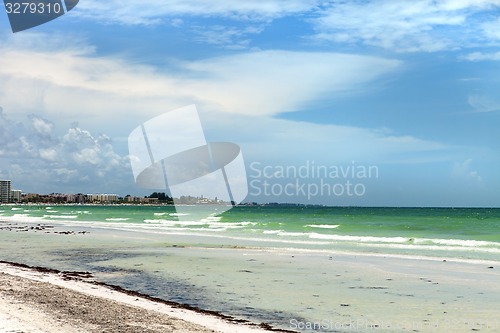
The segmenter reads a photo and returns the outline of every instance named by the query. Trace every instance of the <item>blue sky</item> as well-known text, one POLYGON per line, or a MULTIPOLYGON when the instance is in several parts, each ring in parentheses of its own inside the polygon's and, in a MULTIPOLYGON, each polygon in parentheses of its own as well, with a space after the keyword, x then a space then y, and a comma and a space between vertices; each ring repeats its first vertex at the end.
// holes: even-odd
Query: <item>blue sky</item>
MULTIPOLYGON (((12 34, 4 9, 0 9, 0 107, 0 178, 10 178, 16 187, 28 192, 106 192, 141 195, 151 192, 135 186, 128 157, 127 137, 134 128, 151 118, 186 105, 196 104, 201 116, 207 140, 235 142, 241 146, 250 180, 256 180, 246 200, 315 203, 334 205, 433 206, 500 206, 500 130, 500 2, 496 0, 386 1, 243 0, 234 2, 191 0, 104 1, 81 0, 77 7, 62 17, 34 29, 12 34), (299 167, 313 162, 325 167, 377 166, 379 177, 367 179, 322 179, 331 186, 349 181, 362 185, 365 190, 360 196, 322 194, 306 197, 299 191, 294 195, 264 195, 257 190, 266 180, 277 189, 296 180, 276 177, 257 179, 257 168, 299 167)), ((319 184, 323 180, 310 176, 300 180, 305 184, 319 184)))

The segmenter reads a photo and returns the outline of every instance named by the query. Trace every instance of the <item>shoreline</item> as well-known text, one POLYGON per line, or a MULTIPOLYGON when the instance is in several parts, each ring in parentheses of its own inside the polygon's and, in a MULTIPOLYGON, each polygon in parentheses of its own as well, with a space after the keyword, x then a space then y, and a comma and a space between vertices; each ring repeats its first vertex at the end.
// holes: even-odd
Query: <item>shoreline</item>
POLYGON ((462 260, 448 256, 406 255, 278 247, 265 248, 256 243, 224 243, 215 235, 196 236, 173 233, 169 235, 102 228, 78 226, 71 221, 53 224, 51 228, 45 229, 27 221, 17 226, 22 229, 3 229, 1 247, 5 250, 1 259, 18 266, 10 269, 22 271, 46 282, 47 276, 55 275, 69 284, 83 280, 92 287, 99 288, 92 280, 104 281, 103 287, 119 294, 129 288, 133 306, 136 298, 158 305, 154 296, 161 298, 161 303, 183 312, 193 310, 205 320, 213 315, 224 322, 233 321, 236 333, 253 326, 258 332, 269 332, 270 325, 283 332, 371 332, 376 327, 385 332, 398 332, 416 329, 420 332, 435 332, 437 327, 444 330, 464 333, 471 330, 494 331, 500 327, 495 310, 500 302, 499 270, 500 261, 469 259, 462 260), (31 274, 32 268, 41 270, 31 274))
MULTIPOLYGON (((245 320, 235 318, 213 311, 208 311, 187 305, 164 300, 114 285, 101 282, 94 280, 91 272, 60 271, 52 268, 30 266, 25 264, 6 261, 0 261, 0 276, 7 286, 0 289, 0 329, 7 328, 15 332, 33 324, 31 318, 24 318, 26 313, 36 312, 41 303, 45 305, 60 302, 54 298, 52 287, 54 287, 71 298, 76 299, 75 294, 80 294, 92 298, 94 304, 104 303, 104 309, 109 302, 115 303, 117 307, 135 308, 149 314, 159 316, 159 321, 166 321, 171 329, 147 327, 152 324, 143 323, 147 326, 142 332, 213 332, 230 333, 235 332, 250 333, 283 332, 295 333, 293 331, 274 328, 267 324, 255 324, 245 320), (45 296, 37 300, 37 304, 28 304, 15 295, 8 295, 12 285, 18 279, 17 284, 25 285, 29 284, 45 296), (16 309, 7 304, 9 300, 15 304, 23 305, 16 309)), ((80 304, 73 304, 66 309, 72 315, 63 315, 56 318, 46 311, 42 311, 42 317, 48 316, 48 320, 72 322, 81 320, 80 304)), ((57 332, 46 322, 42 322, 42 327, 30 328, 35 332, 57 332)), ((110 317, 108 323, 112 327, 118 324, 123 326, 123 323, 111 323, 115 318, 110 317)), ((100 327, 101 331, 118 332, 106 327, 100 327)), ((136 322, 131 329, 132 333, 140 325, 136 322)), ((80 328, 72 326, 68 332, 80 328)), ((120 332, 128 332, 121 327, 120 332)), ((140 316, 137 320, 141 320, 140 316)))

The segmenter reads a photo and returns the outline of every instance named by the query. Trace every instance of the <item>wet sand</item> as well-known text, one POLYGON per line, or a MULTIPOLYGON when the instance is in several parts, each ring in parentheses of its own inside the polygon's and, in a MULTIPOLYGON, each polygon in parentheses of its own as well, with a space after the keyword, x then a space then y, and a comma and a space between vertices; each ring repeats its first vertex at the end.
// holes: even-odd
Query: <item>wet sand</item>
POLYGON ((100 284, 92 280, 91 274, 85 273, 59 272, 48 269, 35 269, 0 262, 0 333, 47 333, 114 332, 118 333, 165 332, 270 332, 261 328, 248 326, 244 323, 231 322, 231 318, 223 318, 215 314, 203 313, 167 304, 132 292, 128 292, 100 284))

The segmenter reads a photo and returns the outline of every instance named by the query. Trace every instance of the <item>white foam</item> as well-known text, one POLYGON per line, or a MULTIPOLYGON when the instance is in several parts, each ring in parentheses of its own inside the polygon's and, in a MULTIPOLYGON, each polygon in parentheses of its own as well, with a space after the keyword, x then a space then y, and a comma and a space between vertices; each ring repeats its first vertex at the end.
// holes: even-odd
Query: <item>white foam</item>
POLYGON ((78 218, 78 215, 44 215, 43 218, 56 219, 74 219, 78 218))
POLYGON ((181 221, 163 220, 161 219, 157 220, 147 219, 143 221, 146 223, 156 224, 160 224, 168 226, 198 226, 207 225, 207 223, 206 222, 198 221, 181 221))
POLYGON ((427 239, 415 239, 414 242, 416 244, 436 244, 453 246, 472 247, 500 247, 500 243, 485 241, 469 240, 447 239, 427 239))
POLYGON ((318 228, 327 229, 334 229, 339 227, 341 225, 319 225, 309 224, 311 225, 306 225, 306 227, 318 228))
POLYGON ((200 221, 207 222, 216 222, 220 221, 222 217, 218 216, 210 216, 208 217, 203 219, 200 221))
POLYGON ((263 234, 279 234, 283 232, 283 230, 265 230, 264 229, 263 234))
POLYGON ((33 217, 28 214, 15 214, 12 216, 5 216, 1 218, 6 221, 19 222, 29 223, 38 222, 42 222, 44 221, 43 218, 39 217, 33 217))
POLYGON ((84 214, 91 215, 93 214, 89 211, 76 211, 73 213, 78 214, 84 214))
POLYGON ((308 238, 317 239, 327 240, 346 241, 351 241, 360 242, 367 243, 365 242, 382 243, 406 243, 410 241, 410 239, 405 237, 386 237, 364 236, 337 235, 336 234, 332 235, 328 235, 315 233, 310 233, 308 238))
POLYGON ((297 237, 302 237, 311 235, 309 233, 305 233, 291 232, 281 232, 277 234, 280 236, 297 237))
POLYGON ((129 220, 129 218, 106 218, 106 221, 125 221, 129 220))
POLYGON ((457 252, 462 251, 468 253, 472 252, 487 253, 495 253, 500 254, 500 248, 476 247, 470 248, 472 247, 453 246, 431 245, 426 245, 404 244, 370 244, 367 246, 373 247, 386 248, 397 249, 412 250, 410 249, 422 251, 420 250, 440 251, 457 252))
POLYGON ((166 214, 167 213, 164 212, 160 213, 154 213, 154 216, 162 216, 166 214))

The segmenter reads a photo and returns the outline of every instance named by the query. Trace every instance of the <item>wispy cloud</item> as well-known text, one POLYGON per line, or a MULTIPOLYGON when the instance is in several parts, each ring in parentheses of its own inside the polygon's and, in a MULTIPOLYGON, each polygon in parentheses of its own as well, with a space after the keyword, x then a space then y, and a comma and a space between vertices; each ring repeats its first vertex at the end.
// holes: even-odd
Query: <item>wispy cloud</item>
POLYGON ((496 97, 492 97, 491 95, 474 93, 470 95, 468 99, 469 105, 477 112, 491 112, 500 111, 500 100, 496 97))
POLYGON ((452 177, 464 181, 471 183, 478 184, 482 183, 483 179, 478 172, 472 169, 472 165, 473 159, 468 159, 462 162, 455 163, 452 172, 452 177))
POLYGON ((315 21, 317 33, 315 39, 346 43, 357 43, 384 48, 399 52, 431 52, 459 48, 467 44, 490 37, 491 33, 485 33, 485 26, 481 28, 476 20, 475 15, 485 10, 500 6, 500 2, 493 0, 433 1, 429 0, 421 1, 364 1, 332 2, 327 5, 315 21))
POLYGON ((78 5, 76 13, 83 17, 94 20, 98 20, 104 23, 116 23, 132 25, 139 24, 158 24, 171 17, 186 16, 211 17, 215 16, 243 20, 266 21, 291 14, 305 12, 314 7, 320 1, 314 0, 269 0, 265 1, 253 0, 226 1, 222 0, 209 1, 201 0, 145 0, 140 2, 112 0, 107 1, 87 0, 78 5))
POLYGON ((251 41, 250 37, 260 33, 264 30, 264 25, 262 24, 258 26, 249 26, 241 28, 228 26, 216 25, 205 27, 196 27, 194 30, 198 37, 194 40, 201 42, 221 46, 227 49, 236 50, 240 50, 247 49, 250 45, 251 41))
POLYGON ((318 124, 273 118, 265 116, 257 117, 242 115, 235 115, 228 117, 222 114, 213 113, 204 118, 207 138, 211 141, 225 141, 237 139, 237 143, 241 146, 247 160, 256 160, 273 161, 281 164, 301 162, 307 160, 313 160, 323 163, 351 163, 351 161, 362 161, 380 164, 419 164, 423 162, 433 162, 449 159, 454 148, 449 145, 439 142, 408 135, 397 135, 388 130, 329 124, 318 124))
POLYGON ((368 89, 367 85, 399 69, 402 62, 383 58, 333 53, 274 51, 247 52, 238 54, 191 61, 174 61, 165 69, 137 64, 120 57, 97 57, 87 49, 79 50, 69 47, 40 50, 18 49, 5 45, 1 48, 0 69, 0 82, 3 88, 0 95, 4 107, 30 113, 35 110, 71 119, 85 113, 89 119, 99 116, 100 121, 126 117, 133 119, 148 114, 153 115, 159 112, 195 102, 208 109, 231 113, 258 115, 273 115, 297 110, 304 104, 327 95, 333 96, 340 93, 351 93, 368 89))
POLYGON ((461 57, 461 59, 469 61, 477 62, 478 61, 500 61, 500 52, 487 53, 483 52, 473 52, 461 57))
POLYGON ((261 32, 262 24, 269 24, 279 18, 293 16, 301 20, 306 20, 316 32, 311 38, 315 40, 330 43, 349 43, 382 48, 398 52, 433 52, 494 43, 500 41, 500 33, 497 16, 487 12, 500 8, 500 2, 496 0, 393 1, 389 0, 348 1, 332 0, 327 1, 311 0, 270 0, 266 1, 252 0, 229 1, 217 0, 213 1, 195 0, 147 0, 138 2, 111 0, 107 1, 87 0, 78 6, 73 15, 105 24, 148 25, 169 24, 175 26, 182 26, 196 35, 195 40, 230 48, 247 48, 252 36, 261 32), (229 25, 222 29, 219 23, 199 23, 208 18, 227 20, 248 26, 244 28, 229 25))

